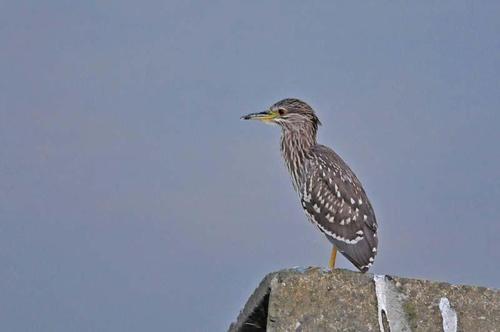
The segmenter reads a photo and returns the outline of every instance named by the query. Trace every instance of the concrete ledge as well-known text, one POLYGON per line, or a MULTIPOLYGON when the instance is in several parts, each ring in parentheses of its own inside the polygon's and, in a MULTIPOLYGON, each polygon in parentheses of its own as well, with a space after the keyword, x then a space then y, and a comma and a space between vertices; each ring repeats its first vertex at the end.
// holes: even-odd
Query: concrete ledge
POLYGON ((229 331, 414 331, 442 331, 447 332, 466 331, 477 332, 486 331, 491 332, 500 331, 500 291, 483 287, 450 285, 445 283, 385 276, 377 276, 338 269, 331 272, 316 268, 285 270, 269 274, 264 279, 252 295, 234 323, 230 326, 229 331))

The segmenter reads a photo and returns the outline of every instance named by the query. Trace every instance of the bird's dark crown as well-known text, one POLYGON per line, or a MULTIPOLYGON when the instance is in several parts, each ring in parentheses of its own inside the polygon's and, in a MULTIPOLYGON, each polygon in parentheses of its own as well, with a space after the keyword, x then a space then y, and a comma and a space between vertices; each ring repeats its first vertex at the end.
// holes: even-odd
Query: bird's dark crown
POLYGON ((315 113, 311 106, 310 106, 305 102, 299 99, 293 98, 286 98, 276 103, 269 108, 271 112, 275 111, 279 113, 279 117, 274 121, 280 124, 296 123, 305 122, 310 122, 316 129, 321 123, 315 113))

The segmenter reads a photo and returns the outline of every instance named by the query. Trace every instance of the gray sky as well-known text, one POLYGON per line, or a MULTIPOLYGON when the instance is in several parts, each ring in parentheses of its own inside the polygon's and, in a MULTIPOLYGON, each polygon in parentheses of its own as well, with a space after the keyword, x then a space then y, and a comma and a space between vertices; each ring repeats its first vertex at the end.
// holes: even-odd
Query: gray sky
MULTIPOLYGON (((375 208, 380 227, 380 250, 372 272, 500 287, 500 148, 500 38, 499 1, 472 2, 448 1, 355 4, 351 2, 255 1, 0 1, 0 329, 4 331, 213 331, 226 329, 265 273, 292 266, 327 265, 330 244, 304 217, 279 154, 279 129, 238 120, 241 114, 262 110, 283 97, 301 97, 315 108, 324 125, 320 129, 319 141, 336 149, 362 180, 375 208)), ((353 269, 343 258, 338 265, 353 269)))

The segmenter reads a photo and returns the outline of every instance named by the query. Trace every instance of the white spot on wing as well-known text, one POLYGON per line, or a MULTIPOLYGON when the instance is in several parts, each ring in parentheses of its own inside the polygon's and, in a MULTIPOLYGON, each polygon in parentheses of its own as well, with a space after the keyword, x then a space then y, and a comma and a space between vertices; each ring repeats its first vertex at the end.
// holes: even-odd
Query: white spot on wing
POLYGON ((312 220, 321 231, 327 235, 335 239, 343 242, 349 244, 355 244, 364 238, 361 236, 359 236, 351 240, 343 237, 333 232, 328 230, 320 224, 316 220, 313 215, 309 215, 311 220, 312 220))

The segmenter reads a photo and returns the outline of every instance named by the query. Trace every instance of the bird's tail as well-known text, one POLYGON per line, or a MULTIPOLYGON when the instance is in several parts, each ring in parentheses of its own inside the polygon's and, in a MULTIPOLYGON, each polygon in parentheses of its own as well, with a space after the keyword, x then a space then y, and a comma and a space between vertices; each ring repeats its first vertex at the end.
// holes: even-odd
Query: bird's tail
POLYGON ((354 244, 350 244, 334 239, 330 239, 340 252, 354 265, 362 272, 367 272, 369 268, 373 265, 374 260, 377 253, 378 244, 378 240, 376 231, 365 225, 363 229, 364 236, 362 240, 354 244))

